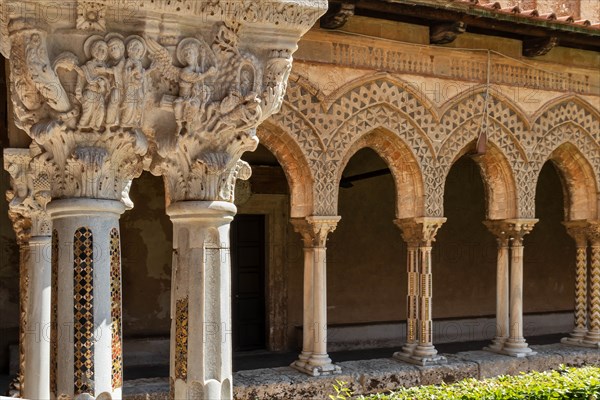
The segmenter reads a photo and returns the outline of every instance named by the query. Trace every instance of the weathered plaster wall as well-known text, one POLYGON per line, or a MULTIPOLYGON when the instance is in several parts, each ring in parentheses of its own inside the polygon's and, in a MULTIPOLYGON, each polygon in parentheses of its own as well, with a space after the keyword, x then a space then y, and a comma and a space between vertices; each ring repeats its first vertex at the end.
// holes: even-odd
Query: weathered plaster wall
MULTIPOLYGON (((328 245, 328 300, 329 320, 330 324, 354 323, 399 320, 404 318, 406 299, 406 249, 398 227, 394 224, 395 212, 395 191, 394 182, 390 174, 355 182, 351 188, 340 188, 339 214, 342 218, 335 232, 331 233, 328 245)), ((370 171, 387 168, 386 164, 371 149, 363 149, 352 158, 345 170, 344 176, 350 176, 370 171)))
POLYGON ((433 246, 433 285, 434 295, 433 318, 494 315, 495 311, 496 242, 493 236, 482 223, 485 219, 485 192, 479 170, 475 162, 467 156, 460 159, 454 164, 447 177, 444 198, 444 214, 447 220, 438 233, 436 241, 433 246))

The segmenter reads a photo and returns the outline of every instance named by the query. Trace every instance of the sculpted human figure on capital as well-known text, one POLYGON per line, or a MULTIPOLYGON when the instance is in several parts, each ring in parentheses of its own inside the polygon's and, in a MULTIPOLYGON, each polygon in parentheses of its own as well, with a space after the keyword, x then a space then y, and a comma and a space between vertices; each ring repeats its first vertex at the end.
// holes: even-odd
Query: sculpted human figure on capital
POLYGON ((84 49, 87 58, 91 56, 90 60, 80 68, 81 72, 78 81, 76 95, 81 104, 82 110, 78 126, 81 129, 88 129, 100 131, 104 124, 106 113, 106 106, 105 102, 110 88, 110 84, 109 75, 114 75, 114 70, 108 67, 106 62, 108 57, 108 44, 99 36, 92 36, 85 41, 84 49))

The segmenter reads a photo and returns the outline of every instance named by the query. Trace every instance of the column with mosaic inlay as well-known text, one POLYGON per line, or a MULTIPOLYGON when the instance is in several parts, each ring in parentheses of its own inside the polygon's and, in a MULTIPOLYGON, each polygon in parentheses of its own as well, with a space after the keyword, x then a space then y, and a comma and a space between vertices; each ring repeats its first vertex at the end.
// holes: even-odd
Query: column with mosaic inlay
POLYGON ((588 260, 587 256, 588 250, 588 221, 582 220, 580 221, 568 221, 563 223, 565 226, 569 235, 574 239, 576 246, 576 265, 575 288, 575 313, 574 311, 575 326, 570 336, 562 339, 561 343, 576 345, 582 345, 582 342, 588 330, 587 300, 588 294, 588 260))
MULTIPOLYGON (((397 220, 396 224, 401 228, 404 239, 414 251, 414 245, 418 243, 418 251, 415 256, 418 267, 417 311, 417 325, 416 346, 408 341, 402 351, 394 354, 395 358, 419 365, 432 365, 446 363, 446 358, 438 354, 433 344, 432 299, 433 301, 432 280, 433 267, 432 262, 432 245, 439 229, 446 220, 445 218, 427 217, 397 220)), ((407 328, 409 316, 414 322, 414 315, 409 315, 407 319, 407 328)), ((416 263, 409 259, 409 266, 416 263)), ((409 294, 416 292, 409 288, 409 294)), ((414 266, 412 270, 414 280, 414 266)))
POLYGON ((408 286, 407 290, 406 327, 406 341, 401 351, 394 354, 394 357, 401 359, 407 359, 412 355, 417 345, 418 327, 418 320, 419 268, 419 240, 415 232, 416 225, 412 219, 398 219, 394 221, 401 231, 403 238, 407 245, 407 282, 408 286))
POLYGON ((9 204, 9 212, 21 251, 20 252, 20 299, 21 307, 20 330, 20 397, 31 399, 49 399, 50 363, 50 348, 49 341, 51 308, 50 221, 44 208, 49 200, 49 179, 45 172, 31 167, 32 158, 29 149, 4 149, 4 166, 11 176, 11 189, 7 193, 9 204))
POLYGON ((589 223, 588 230, 588 237, 591 247, 590 282, 589 292, 590 296, 589 307, 589 328, 584 338, 583 342, 586 346, 600 348, 600 221, 594 221, 589 223))

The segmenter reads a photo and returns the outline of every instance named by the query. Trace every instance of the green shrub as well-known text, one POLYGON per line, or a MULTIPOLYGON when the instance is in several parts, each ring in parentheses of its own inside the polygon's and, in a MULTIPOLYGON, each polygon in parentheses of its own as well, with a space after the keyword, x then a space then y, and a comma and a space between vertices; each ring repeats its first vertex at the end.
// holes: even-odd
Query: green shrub
MULTIPOLYGON (((480 381, 475 379, 468 379, 449 385, 444 384, 400 389, 392 393, 357 397, 356 399, 367 400, 522 400, 600 400, 600 367, 566 368, 561 366, 559 370, 553 371, 524 373, 517 376, 501 376, 480 381)), ((339 399, 350 399, 351 395, 345 390, 344 395, 332 398, 339 399)), ((335 391, 340 395, 339 386, 335 391)))

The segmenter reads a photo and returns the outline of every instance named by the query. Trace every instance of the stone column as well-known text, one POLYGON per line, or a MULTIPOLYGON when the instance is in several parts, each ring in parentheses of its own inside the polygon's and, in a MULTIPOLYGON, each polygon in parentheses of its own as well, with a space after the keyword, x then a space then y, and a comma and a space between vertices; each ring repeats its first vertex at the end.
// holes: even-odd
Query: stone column
POLYGON ((4 167, 11 175, 12 189, 7 192, 9 202, 9 215, 13 223, 20 249, 20 313, 20 379, 20 397, 31 399, 49 399, 50 361, 49 335, 51 302, 50 259, 50 222, 44 208, 49 199, 47 182, 41 173, 30 168, 31 156, 28 149, 4 149, 4 167))
POLYGON ((420 218, 403 219, 394 221, 402 231, 403 238, 407 243, 409 248, 408 265, 409 274, 407 316, 407 341, 402 351, 394 354, 394 358, 420 365, 430 365, 446 363, 445 357, 438 355, 433 343, 432 302, 433 295, 432 288, 432 244, 439 229, 446 220, 445 218, 422 217, 420 218), (411 335, 410 326, 416 322, 416 341, 411 335), (418 310, 415 321, 415 309, 418 310), (418 283, 418 289, 415 288, 418 283), (415 302, 415 293, 417 297, 415 302))
MULTIPOLYGON (((31 301, 40 299, 44 308, 38 316, 45 324, 49 315, 49 350, 33 344, 40 374, 38 390, 50 394, 35 398, 74 398, 108 396, 112 399, 120 399, 122 386, 121 275, 119 216, 126 208, 133 206, 128 194, 132 179, 142 173, 143 160, 148 148, 140 118, 130 118, 126 126, 108 123, 120 111, 125 115, 142 104, 133 99, 126 103, 118 92, 122 65, 126 63, 143 76, 143 66, 135 65, 142 39, 138 37, 125 38, 119 34, 93 35, 85 30, 70 29, 67 36, 59 32, 65 21, 57 21, 56 31, 34 18, 22 20, 19 10, 11 9, 7 15, 11 64, 10 89, 17 125, 32 138, 30 148, 19 150, 28 152, 30 159, 24 184, 34 200, 44 205, 51 222, 44 222, 44 238, 32 239, 31 249, 47 245, 50 231, 52 236, 52 255, 50 264, 46 253, 40 281, 32 279, 31 301), (53 59, 51 63, 48 49, 53 49, 53 59), (125 57, 125 42, 130 53, 125 57), (109 42, 112 60, 108 60, 109 42), (50 298, 51 307, 43 304, 50 298)), ((138 88, 137 94, 144 96, 144 88, 138 88)))
POLYGON ((326 242, 328 234, 334 231, 341 217, 334 216, 332 217, 323 216, 311 216, 306 218, 314 233, 313 294, 314 317, 313 321, 314 331, 314 348, 312 353, 305 368, 311 372, 313 376, 332 374, 341 372, 340 367, 333 365, 327 353, 327 303, 326 262, 326 242))
POLYGON ((333 364, 327 353, 327 294, 326 271, 326 242, 328 234, 334 231, 340 219, 340 216, 310 216, 303 219, 299 218, 292 220, 295 230, 301 234, 304 244, 304 303, 303 326, 303 349, 298 359, 291 366, 300 371, 315 376, 326 375, 340 373, 341 369, 333 364))
MULTIPOLYGON (((76 7, 66 7, 50 21, 45 16, 38 0, 23 0, 19 7, 8 7, 9 0, 0 0, 0 7, 4 12, 0 21, 0 52, 11 61, 10 89, 16 125, 31 137, 31 166, 45 172, 52 200, 47 206, 54 225, 56 299, 53 304, 51 371, 57 378, 51 380, 51 392, 56 396, 109 396, 119 399, 122 380, 120 305, 120 265, 118 219, 124 209, 134 206, 127 195, 132 181, 145 169, 164 177, 168 210, 174 222, 177 242, 174 279, 182 287, 208 287, 206 294, 189 291, 188 310, 205 310, 180 324, 190 324, 173 342, 189 362, 186 379, 172 385, 178 399, 220 398, 231 399, 231 340, 219 341, 230 325, 228 224, 236 210, 233 204, 235 181, 250 177, 249 165, 240 160, 242 153, 257 148, 256 127, 281 107, 298 40, 326 10, 326 0, 277 0, 273 2, 196 1, 183 8, 179 2, 139 2, 139 12, 125 14, 121 3, 102 0, 77 1, 76 7), (222 323, 219 332, 207 339, 207 328, 222 323)), ((182 290, 173 290, 174 307, 184 296, 182 290)))
POLYGON ((508 240, 510 244, 510 258, 503 243, 500 246, 498 260, 498 291, 497 296, 498 326, 506 325, 506 310, 508 310, 509 319, 508 328, 508 338, 503 338, 501 330, 506 328, 498 329, 497 336, 491 345, 485 349, 507 355, 518 357, 523 357, 535 354, 528 346, 523 336, 523 239, 533 228, 537 220, 533 219, 509 219, 505 220, 489 221, 485 224, 501 241, 508 240), (506 264, 508 257, 510 266, 509 292, 507 297, 506 289, 507 269, 506 264))
POLYGON ((497 265, 496 318, 496 335, 492 342, 486 349, 497 352, 501 351, 509 335, 509 282, 510 262, 509 237, 505 229, 505 225, 503 221, 485 221, 486 226, 497 238, 498 248, 497 265))
POLYGON ((232 203, 221 201, 187 201, 172 203, 167 210, 174 227, 174 248, 175 258, 173 276, 174 281, 172 297, 173 303, 171 334, 172 340, 171 369, 172 396, 177 399, 227 399, 232 397, 231 294, 231 280, 229 244, 229 228, 237 209, 232 203))
POLYGON ((584 338, 583 342, 586 346, 600 348, 600 221, 594 221, 589 223, 588 232, 588 238, 591 244, 590 286, 589 291, 590 295, 589 322, 589 329, 584 338))
POLYGON ((583 339, 587 332, 587 295, 588 288, 587 284, 588 264, 587 260, 588 238, 588 221, 569 221, 564 223, 570 236, 574 239, 576 246, 576 267, 575 290, 575 310, 574 314, 575 322, 575 326, 573 331, 570 336, 562 339, 561 342, 567 344, 581 345, 583 339))
POLYGON ((93 396, 108 395, 113 399, 121 399, 122 377, 121 330, 121 295, 119 217, 126 209, 120 201, 88 198, 73 198, 51 201, 47 208, 53 224, 53 240, 57 253, 54 257, 54 269, 57 294, 53 326, 52 363, 54 397, 67 396, 71 398, 86 394, 93 396))
POLYGON ((304 372, 309 359, 314 350, 314 289, 313 285, 314 267, 314 257, 313 236, 309 225, 305 218, 294 218, 291 221, 295 231, 301 235, 303 242, 304 265, 303 282, 303 341, 302 350, 297 360, 291 364, 292 367, 304 372))

